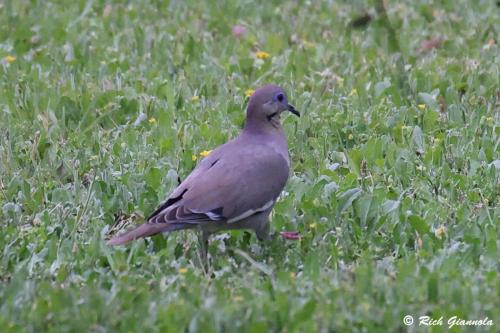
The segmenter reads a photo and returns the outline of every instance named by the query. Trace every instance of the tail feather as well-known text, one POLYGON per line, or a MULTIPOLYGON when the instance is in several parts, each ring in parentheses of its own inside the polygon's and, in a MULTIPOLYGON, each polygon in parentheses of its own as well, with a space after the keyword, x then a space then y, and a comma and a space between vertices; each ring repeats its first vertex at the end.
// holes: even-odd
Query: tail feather
POLYGON ((106 245, 122 245, 134 240, 151 236, 163 232, 176 230, 184 228, 182 227, 170 224, 163 224, 157 223, 153 224, 145 223, 136 228, 122 235, 117 236, 107 241, 106 245))

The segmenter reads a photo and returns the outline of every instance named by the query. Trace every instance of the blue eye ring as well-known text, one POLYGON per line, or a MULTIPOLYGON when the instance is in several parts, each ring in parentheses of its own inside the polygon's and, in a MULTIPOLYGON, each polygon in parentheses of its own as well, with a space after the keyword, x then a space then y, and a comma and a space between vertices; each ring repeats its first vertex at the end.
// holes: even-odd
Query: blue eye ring
POLYGON ((283 102, 285 99, 285 97, 283 93, 279 93, 276 95, 276 99, 280 102, 283 102))

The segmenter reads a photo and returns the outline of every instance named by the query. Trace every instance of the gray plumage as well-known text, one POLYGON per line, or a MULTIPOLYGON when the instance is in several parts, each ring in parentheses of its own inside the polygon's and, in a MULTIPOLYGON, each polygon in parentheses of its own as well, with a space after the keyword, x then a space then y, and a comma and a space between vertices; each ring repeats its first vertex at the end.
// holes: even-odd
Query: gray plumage
POLYGON ((298 116, 301 115, 288 102, 285 92, 279 86, 268 85, 259 89, 251 96, 247 110, 246 122, 244 128, 238 137, 218 147, 202 160, 192 172, 152 214, 144 224, 120 236, 115 237, 108 241, 108 245, 120 245, 136 239, 150 236, 162 232, 167 232, 184 229, 200 229, 203 234, 203 240, 207 241, 210 234, 223 230, 236 229, 252 229, 260 240, 268 239, 269 231, 268 217, 277 199, 288 179, 290 163, 286 138, 280 123, 280 114, 287 110, 298 116))

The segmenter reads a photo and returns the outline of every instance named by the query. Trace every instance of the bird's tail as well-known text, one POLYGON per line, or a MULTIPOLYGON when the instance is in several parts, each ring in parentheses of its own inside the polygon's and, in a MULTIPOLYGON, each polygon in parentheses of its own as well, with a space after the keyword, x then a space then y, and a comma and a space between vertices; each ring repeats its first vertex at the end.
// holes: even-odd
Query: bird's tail
POLYGON ((152 223, 144 223, 136 228, 122 235, 114 237, 107 241, 107 245, 122 245, 134 240, 147 237, 163 232, 171 231, 176 230, 183 229, 186 227, 179 225, 172 224, 152 223))

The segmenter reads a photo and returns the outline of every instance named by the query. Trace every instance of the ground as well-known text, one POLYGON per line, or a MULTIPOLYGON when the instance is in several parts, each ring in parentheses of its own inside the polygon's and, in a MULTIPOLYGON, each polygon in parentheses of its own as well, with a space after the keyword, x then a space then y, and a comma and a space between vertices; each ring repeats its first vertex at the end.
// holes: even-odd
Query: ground
POLYGON ((2 332, 393 332, 498 331, 500 323, 499 232, 500 156, 500 8, 497 1, 305 1, 226 1, 222 2, 174 1, 6 1, 0 4, 0 240, 0 325, 2 332), (288 90, 289 99, 302 113, 302 118, 283 117, 294 171, 272 214, 272 232, 299 231, 301 239, 293 241, 278 237, 265 245, 242 230, 219 235, 210 242, 211 265, 207 274, 199 263, 196 234, 181 232, 115 248, 104 245, 107 236, 140 223, 209 150, 235 136, 242 127, 248 94, 264 83, 276 83, 288 90), (465 320, 492 319, 493 326, 447 326, 453 315, 465 320), (419 316, 444 320, 431 328, 419 324, 419 316), (414 325, 406 326, 402 318, 413 315, 414 325))

